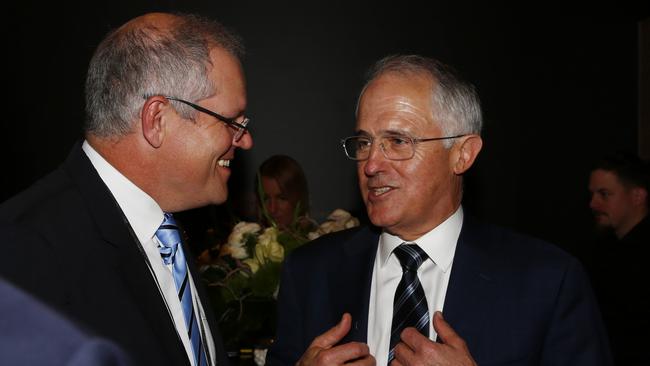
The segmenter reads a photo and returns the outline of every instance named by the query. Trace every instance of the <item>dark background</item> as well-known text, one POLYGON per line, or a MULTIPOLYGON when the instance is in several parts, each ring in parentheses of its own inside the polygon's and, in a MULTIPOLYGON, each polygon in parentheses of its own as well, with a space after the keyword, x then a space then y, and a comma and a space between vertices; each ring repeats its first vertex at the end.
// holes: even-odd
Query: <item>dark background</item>
MULTIPOLYGON (((2 152, 4 164, 0 201, 7 199, 59 165, 81 133, 85 71, 92 52, 106 32, 133 17, 151 11, 197 12, 219 20, 242 35, 248 48, 244 65, 248 80, 249 109, 255 148, 238 154, 230 184, 234 203, 247 200, 253 190, 253 179, 257 166, 268 156, 278 153, 291 155, 303 165, 310 185, 312 216, 321 221, 333 208, 344 208, 363 218, 363 207, 357 190, 355 166, 343 156, 338 139, 351 134, 354 128, 354 107, 365 69, 376 60, 391 53, 417 53, 434 57, 453 65, 478 88, 485 114, 484 149, 466 180, 465 210, 487 221, 508 226, 554 242, 571 251, 579 249, 591 231, 587 184, 590 162, 603 153, 619 149, 637 151, 638 92, 638 22, 648 17, 647 7, 618 5, 569 15, 563 8, 516 8, 458 1, 395 2, 385 5, 336 1, 287 3, 244 1, 144 1, 140 0, 74 4, 24 1, 5 10, 5 35, 2 152)), ((217 220, 227 207, 190 211, 185 217, 202 231, 206 215, 217 220)))

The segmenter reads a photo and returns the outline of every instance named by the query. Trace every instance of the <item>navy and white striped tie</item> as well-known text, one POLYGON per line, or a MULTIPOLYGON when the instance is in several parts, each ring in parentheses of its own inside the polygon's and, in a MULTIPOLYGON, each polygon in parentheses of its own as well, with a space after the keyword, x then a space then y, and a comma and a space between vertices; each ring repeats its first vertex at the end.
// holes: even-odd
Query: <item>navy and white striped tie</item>
POLYGON ((393 252, 399 260, 403 271, 401 280, 396 290, 394 299, 393 314, 388 361, 388 365, 394 358, 394 348, 400 340, 400 335, 403 330, 408 327, 414 327, 422 334, 428 337, 429 333, 429 318, 428 306, 423 287, 421 284, 417 275, 417 271, 420 266, 428 257, 426 253, 416 244, 410 244, 404 243, 399 246, 393 252))
POLYGON ((200 366, 207 365, 206 355, 202 343, 197 320, 194 314, 191 287, 189 281, 189 274, 187 268, 186 260, 182 246, 178 227, 172 215, 165 212, 163 222, 155 234, 162 245, 159 249, 163 262, 167 265, 171 264, 174 280, 183 312, 185 323, 188 330, 188 334, 192 347, 194 353, 195 365, 200 366))

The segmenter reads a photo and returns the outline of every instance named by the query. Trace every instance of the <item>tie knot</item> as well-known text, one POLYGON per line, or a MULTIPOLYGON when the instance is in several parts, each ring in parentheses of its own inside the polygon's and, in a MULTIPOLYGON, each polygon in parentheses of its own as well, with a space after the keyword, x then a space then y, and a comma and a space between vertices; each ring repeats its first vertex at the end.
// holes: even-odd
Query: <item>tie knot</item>
POLYGON ((172 215, 173 214, 165 213, 163 222, 158 229, 155 234, 162 246, 159 249, 164 263, 168 265, 172 263, 178 247, 181 241, 178 227, 172 215))
POLYGON ((404 243, 395 248, 394 253, 397 257, 400 262, 404 271, 410 271, 417 272, 417 270, 420 266, 428 257, 426 253, 415 243, 409 244, 404 243))
POLYGON ((170 213, 164 213, 164 219, 162 225, 161 223, 161 227, 164 226, 172 226, 177 229, 178 229, 177 224, 172 214, 170 213))

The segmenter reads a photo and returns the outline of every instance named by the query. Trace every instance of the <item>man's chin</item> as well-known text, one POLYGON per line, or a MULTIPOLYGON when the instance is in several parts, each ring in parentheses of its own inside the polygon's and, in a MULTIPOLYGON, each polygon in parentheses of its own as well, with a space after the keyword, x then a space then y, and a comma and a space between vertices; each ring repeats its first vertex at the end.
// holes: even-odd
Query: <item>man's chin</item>
POLYGON ((368 217, 370 221, 374 226, 382 228, 388 230, 395 225, 397 220, 383 212, 378 212, 369 212, 368 217))
POLYGON ((216 193, 203 196, 203 199, 196 199, 194 203, 192 208, 199 208, 204 207, 210 205, 220 205, 226 202, 228 196, 227 192, 225 193, 216 193))
POLYGON ((226 202, 229 194, 228 187, 225 183, 219 187, 219 188, 212 192, 211 199, 211 203, 216 205, 220 205, 226 202))
POLYGON ((609 223, 596 221, 594 225, 594 229, 598 235, 607 235, 613 232, 613 228, 609 223))

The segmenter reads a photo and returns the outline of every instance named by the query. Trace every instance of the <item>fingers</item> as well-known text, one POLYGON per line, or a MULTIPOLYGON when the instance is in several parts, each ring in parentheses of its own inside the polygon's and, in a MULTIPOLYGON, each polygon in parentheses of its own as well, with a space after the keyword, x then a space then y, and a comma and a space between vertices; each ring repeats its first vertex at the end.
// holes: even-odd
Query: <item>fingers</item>
POLYGON ((410 327, 403 330, 400 336, 401 340, 395 347, 394 353, 395 357, 393 361, 390 365, 393 366, 417 364, 418 354, 424 354, 429 347, 435 348, 439 346, 431 341, 414 328, 410 327))
POLYGON ((345 313, 338 324, 314 339, 310 346, 298 362, 299 366, 318 365, 337 365, 372 366, 375 364, 375 359, 370 355, 368 346, 365 343, 353 342, 335 346, 349 331, 351 327, 351 314, 345 313))
POLYGON ((311 347, 330 348, 341 340, 349 331, 351 327, 351 315, 348 313, 344 313, 339 323, 335 326, 330 329, 326 332, 315 338, 311 344, 311 347))
POLYGON ((427 344, 431 342, 428 337, 423 335, 413 327, 409 327, 404 329, 400 335, 401 343, 402 344, 411 350, 414 351, 421 348, 427 344))
POLYGON ((374 366, 376 365, 376 361, 374 357, 372 355, 368 354, 368 355, 361 358, 359 358, 351 362, 346 362, 345 365, 348 366, 374 366))
POLYGON ((466 343, 444 319, 441 312, 437 311, 434 315, 433 320, 433 326, 443 343, 459 349, 467 349, 466 343))
POLYGON ((460 338, 459 337, 452 327, 445 321, 440 311, 435 311, 433 319, 433 326, 438 335, 443 342, 443 343, 448 344, 452 343, 456 339, 460 338))
POLYGON ((476 365, 465 342, 444 319, 440 312, 435 312, 433 319, 433 326, 443 343, 441 344, 433 342, 413 328, 407 328, 400 334, 401 342, 396 345, 395 350, 395 359, 390 366, 438 364, 452 365, 476 365))
POLYGON ((375 358, 370 355, 370 350, 366 343, 352 342, 335 346, 350 330, 352 323, 352 316, 346 312, 341 318, 339 323, 326 332, 315 338, 305 353, 298 362, 299 366, 316 365, 338 365, 375 366, 375 358))
MULTIPOLYGON (((464 341, 460 337, 448 323, 444 319, 441 312, 437 311, 434 315, 433 320, 433 327, 444 344, 455 346, 462 344, 464 345, 464 341)), ((401 341, 406 345, 413 350, 419 349, 431 341, 414 328, 410 327, 405 329, 404 329, 400 335, 401 341)))
MULTIPOLYGON (((395 348, 395 354, 394 352, 395 357, 389 366, 395 366, 408 365, 413 364, 416 360, 416 353, 414 349, 404 343, 403 339, 402 342, 398 343, 395 348)), ((410 328, 414 330, 414 328, 410 328)))
POLYGON ((374 357, 370 356, 368 347, 366 343, 350 342, 330 349, 322 352, 317 356, 317 365, 340 365, 344 364, 363 365, 370 365, 374 364, 374 357))

